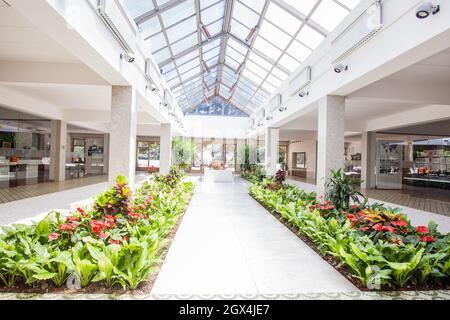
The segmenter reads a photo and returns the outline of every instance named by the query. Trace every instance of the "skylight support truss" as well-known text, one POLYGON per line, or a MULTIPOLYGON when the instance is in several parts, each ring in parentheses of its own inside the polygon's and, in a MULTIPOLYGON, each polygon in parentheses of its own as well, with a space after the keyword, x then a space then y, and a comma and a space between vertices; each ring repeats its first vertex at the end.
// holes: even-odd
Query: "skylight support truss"
POLYGON ((260 107, 292 72, 297 69, 300 65, 321 42, 361 0, 136 0, 130 1, 123 1, 139 28, 175 97, 182 110, 192 109, 207 100, 218 97, 246 113, 251 113, 260 107))

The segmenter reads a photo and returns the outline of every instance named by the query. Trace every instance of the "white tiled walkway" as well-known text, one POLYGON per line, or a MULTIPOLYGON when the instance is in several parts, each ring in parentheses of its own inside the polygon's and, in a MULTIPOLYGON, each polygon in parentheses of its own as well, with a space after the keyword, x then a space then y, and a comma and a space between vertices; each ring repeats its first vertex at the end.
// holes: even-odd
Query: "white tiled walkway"
POLYGON ((199 183, 195 195, 183 220, 153 289, 153 294, 271 294, 321 292, 339 292, 358 291, 354 286, 248 195, 247 183, 237 177, 235 184, 219 183, 213 184, 199 183))

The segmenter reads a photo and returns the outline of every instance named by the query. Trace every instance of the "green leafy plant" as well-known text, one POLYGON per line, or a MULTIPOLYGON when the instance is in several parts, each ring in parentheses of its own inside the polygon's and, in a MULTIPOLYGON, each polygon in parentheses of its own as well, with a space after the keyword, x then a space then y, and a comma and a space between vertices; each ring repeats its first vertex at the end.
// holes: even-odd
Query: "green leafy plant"
POLYGON ((331 176, 326 183, 326 199, 328 200, 338 209, 346 210, 350 208, 351 202, 364 206, 367 202, 367 198, 360 192, 356 188, 360 181, 353 180, 348 176, 340 169, 331 171, 331 176), (361 196, 364 199, 361 203, 361 196))

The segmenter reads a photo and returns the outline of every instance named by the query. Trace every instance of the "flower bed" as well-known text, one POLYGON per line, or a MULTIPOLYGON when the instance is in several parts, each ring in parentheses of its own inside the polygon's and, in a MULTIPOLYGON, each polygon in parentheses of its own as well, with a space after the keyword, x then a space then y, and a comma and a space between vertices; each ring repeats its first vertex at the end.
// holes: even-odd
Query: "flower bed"
POLYGON ((309 242, 329 262, 345 275, 349 273, 354 283, 362 290, 395 290, 448 288, 450 272, 450 234, 443 235, 437 231, 437 225, 432 222, 427 226, 413 227, 405 216, 396 209, 390 209, 378 204, 371 207, 367 206, 353 205, 347 210, 337 210, 334 205, 327 201, 317 200, 315 193, 307 193, 296 187, 284 184, 278 188, 273 188, 273 182, 264 181, 260 183, 253 183, 250 187, 250 194, 270 211, 280 215, 283 220, 309 242))
POLYGON ((29 225, 14 225, 10 227, 3 227, 0 236, 0 289, 9 291, 35 289, 39 292, 43 288, 82 288, 91 287, 93 291, 110 288, 136 289, 143 282, 147 281, 151 273, 161 258, 161 253, 166 244, 165 240, 185 210, 192 195, 194 186, 189 182, 183 182, 180 173, 173 171, 167 176, 154 175, 152 180, 143 183, 133 197, 124 177, 119 177, 114 187, 98 196, 92 208, 88 210, 80 208, 67 217, 63 217, 57 212, 52 212, 40 222, 29 225))

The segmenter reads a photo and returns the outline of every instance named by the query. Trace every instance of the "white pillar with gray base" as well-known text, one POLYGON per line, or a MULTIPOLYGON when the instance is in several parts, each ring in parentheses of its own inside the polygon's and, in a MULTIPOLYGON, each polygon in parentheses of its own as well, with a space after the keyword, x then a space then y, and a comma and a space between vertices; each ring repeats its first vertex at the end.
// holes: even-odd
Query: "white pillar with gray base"
POLYGON ((109 149, 109 183, 114 184, 117 175, 125 175, 131 187, 134 185, 136 160, 136 144, 137 122, 137 92, 133 87, 125 86, 113 86, 112 91, 111 120, 111 125, 109 149))
POLYGON ((170 171, 172 151, 172 130, 170 122, 169 124, 161 124, 160 131, 161 132, 160 139, 160 174, 167 175, 170 171))
POLYGON ((326 192, 325 187, 325 183, 331 174, 331 170, 343 168, 344 164, 344 145, 345 115, 345 97, 337 96, 325 96, 319 101, 318 114, 318 147, 317 170, 317 196, 324 196, 326 192))
POLYGON ((376 160, 376 132, 363 132, 361 141, 362 141, 361 167, 361 180, 362 178, 361 188, 369 189, 370 188, 375 188, 376 184, 375 174, 376 160))
POLYGON ((266 131, 265 148, 266 152, 265 157, 265 168, 267 176, 275 176, 277 170, 277 166, 279 158, 279 128, 267 128, 266 131))
POLYGON ((65 181, 65 174, 66 156, 67 148, 66 144, 67 136, 67 124, 65 121, 57 120, 51 120, 51 157, 50 176, 50 180, 59 181, 65 181))

